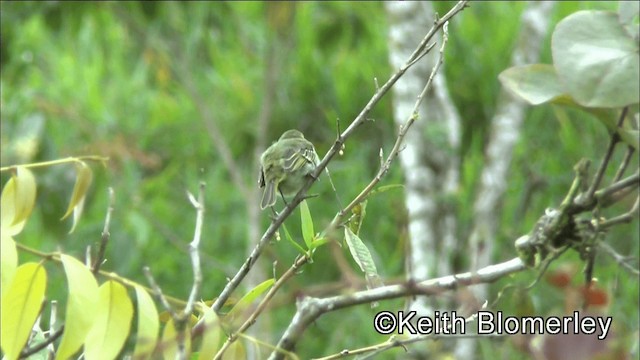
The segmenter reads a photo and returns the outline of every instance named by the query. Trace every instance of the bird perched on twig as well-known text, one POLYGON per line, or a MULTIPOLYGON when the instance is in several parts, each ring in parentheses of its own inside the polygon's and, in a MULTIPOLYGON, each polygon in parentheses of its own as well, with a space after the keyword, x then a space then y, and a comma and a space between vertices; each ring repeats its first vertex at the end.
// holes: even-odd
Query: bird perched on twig
POLYGON ((303 134, 297 130, 288 130, 282 134, 278 140, 265 150, 260 159, 261 165, 260 173, 258 181, 260 188, 265 187, 261 203, 261 209, 273 206, 276 201, 276 189, 286 202, 285 197, 295 195, 304 185, 307 177, 315 168, 319 161, 318 156, 312 143, 305 139, 303 134))

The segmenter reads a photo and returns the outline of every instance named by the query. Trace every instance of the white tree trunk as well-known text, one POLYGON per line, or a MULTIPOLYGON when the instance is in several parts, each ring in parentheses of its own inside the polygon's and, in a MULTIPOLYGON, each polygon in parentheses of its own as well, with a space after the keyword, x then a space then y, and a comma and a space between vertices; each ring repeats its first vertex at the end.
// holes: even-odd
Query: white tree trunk
MULTIPOLYGON (((525 116, 526 106, 502 89, 499 96, 495 114, 491 121, 490 138, 486 148, 485 165, 482 171, 478 192, 474 205, 474 225, 469 240, 472 269, 478 269, 491 263, 502 210, 502 199, 507 187, 510 168, 514 147, 520 136, 522 123, 525 116)), ((521 30, 511 60, 511 66, 529 64, 538 62, 542 43, 547 33, 550 15, 556 2, 529 2, 521 16, 521 30)), ((458 342, 455 353, 457 358, 469 359, 474 357, 476 344, 475 339, 465 339, 458 342)), ((482 284, 474 287, 475 298, 481 303, 489 297, 487 284, 482 284)))
MULTIPOLYGON (((441 68, 432 85, 432 90, 427 95, 419 111, 419 118, 405 137, 405 146, 399 155, 405 178, 406 203, 409 219, 409 243, 407 261, 407 275, 410 280, 420 281, 439 275, 445 275, 451 272, 449 260, 456 243, 455 227, 457 223, 454 216, 441 200, 458 187, 458 150, 460 135, 459 116, 449 96, 441 68)), ((400 68, 434 22, 434 13, 430 2, 385 2, 389 18, 389 50, 390 62, 394 68, 400 68)), ((425 84, 438 57, 438 45, 399 80, 393 88, 394 116, 396 124, 403 124, 411 114, 416 98, 425 84)), ((418 298, 408 307, 423 314, 431 314, 431 305, 423 298, 418 298)))

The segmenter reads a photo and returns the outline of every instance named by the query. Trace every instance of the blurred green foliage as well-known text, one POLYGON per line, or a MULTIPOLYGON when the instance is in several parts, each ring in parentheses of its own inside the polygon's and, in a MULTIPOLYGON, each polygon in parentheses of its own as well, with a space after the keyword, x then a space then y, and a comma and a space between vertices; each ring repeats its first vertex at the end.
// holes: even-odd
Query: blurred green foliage
MULTIPOLYGON (((146 284, 140 268, 147 264, 167 294, 186 299, 191 283, 191 268, 186 247, 192 236, 196 213, 185 198, 185 190, 196 191, 199 179, 207 182, 206 219, 202 248, 204 279, 202 295, 205 300, 217 295, 244 260, 247 253, 246 204, 215 149, 198 110, 198 100, 209 108, 247 184, 254 186, 257 176, 253 155, 264 90, 266 56, 271 51, 280 70, 275 81, 273 111, 267 139, 276 139, 285 129, 298 128, 314 143, 321 157, 333 143, 338 118, 344 130, 375 92, 374 77, 382 84, 392 72, 387 60, 387 29, 383 3, 309 2, 292 4, 293 17, 270 15, 265 2, 122 2, 77 3, 49 1, 43 2, 1 2, 1 115, 2 165, 48 160, 71 155, 99 154, 112 158, 106 170, 95 164, 95 181, 82 220, 74 234, 67 235, 71 223, 60 221, 73 185, 73 166, 36 170, 39 183, 37 209, 18 241, 46 252, 60 249, 79 258, 99 241, 107 205, 107 187, 113 187, 117 196, 105 269, 146 284)), ((475 2, 452 22, 444 69, 452 96, 464 120, 462 182, 456 204, 459 216, 459 237, 466 240, 472 223, 472 206, 489 126, 500 87, 496 76, 508 66, 524 4, 519 2, 475 2)), ((502 261, 516 256, 512 241, 529 229, 545 208, 559 204, 573 177, 572 166, 583 156, 599 163, 608 139, 605 127, 582 113, 543 107, 530 109, 515 155, 502 214, 502 227, 495 258, 502 261), (523 196, 527 188, 534 189, 530 199, 523 196)), ((378 169, 378 149, 389 151, 395 134, 389 96, 375 108, 368 121, 346 145, 345 154, 329 165, 343 203, 356 195, 378 169)), ((402 279, 407 225, 402 189, 384 192, 370 200, 360 237, 369 245, 382 278, 402 279)), ((311 327, 298 348, 301 354, 318 354, 383 341, 376 333, 361 331, 371 320, 374 310, 362 307, 325 316, 311 327)), ((277 339, 295 311, 295 297, 309 288, 342 279, 330 252, 325 247, 316 252, 315 261, 283 289, 272 312, 273 340, 277 339)), ((638 283, 609 258, 599 256, 595 274, 614 297, 609 310, 624 329, 638 329, 638 283)), ((317 228, 329 222, 339 208, 327 180, 321 179, 309 192, 321 194, 308 202, 317 228)), ((638 221, 611 232, 607 240, 623 254, 638 254, 638 221)), ((548 296, 558 291, 543 283, 531 291, 538 313, 561 309, 561 295, 548 296)), ((297 252, 285 241, 274 243, 265 255, 270 262, 277 259, 279 271, 289 266, 297 252)), ((616 9, 615 3, 561 2, 553 15, 552 25, 575 10, 589 8, 616 9)), ((64 298, 65 280, 61 272, 50 271, 49 298, 64 298)), ((510 283, 528 284, 536 275, 532 272, 498 282, 495 291, 510 283)), ((395 165, 381 184, 402 183, 401 169, 395 165)), ((299 235, 299 217, 292 216, 288 228, 299 235)), ((613 215, 627 210, 633 202, 626 202, 609 211, 613 215)), ((434 5, 442 15, 453 3, 440 1, 434 5)), ((547 38, 541 62, 551 63, 547 38)), ((383 303, 388 308, 402 307, 402 300, 383 303)), ((488 354, 494 346, 488 344, 481 349, 488 354)), ((269 220, 266 211, 261 222, 266 227, 269 220)), ((578 258, 558 261, 580 264, 578 258)), ((21 263, 32 257, 19 253, 21 263)), ((514 304, 500 303, 508 312, 514 304)))

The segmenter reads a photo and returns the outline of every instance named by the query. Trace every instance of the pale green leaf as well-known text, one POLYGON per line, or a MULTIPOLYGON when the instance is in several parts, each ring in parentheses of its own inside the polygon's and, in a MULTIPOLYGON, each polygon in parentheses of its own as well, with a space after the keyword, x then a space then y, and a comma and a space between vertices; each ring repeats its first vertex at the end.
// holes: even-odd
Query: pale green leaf
POLYGON ((138 316, 137 320, 138 324, 137 337, 134 353, 134 358, 142 360, 150 358, 157 342, 159 329, 160 328, 158 311, 152 298, 147 292, 146 290, 139 286, 135 286, 137 301, 137 310, 138 316))
POLYGON ((511 93, 532 105, 537 105, 548 102, 564 94, 565 92, 560 83, 554 67, 548 64, 531 64, 527 65, 517 66, 506 69, 498 77, 503 87, 511 93))
POLYGON ((91 271, 80 261, 70 256, 62 254, 61 258, 66 276, 69 290, 65 319, 65 327, 61 342, 56 354, 56 359, 67 359, 79 350, 83 343, 87 330, 91 328, 96 317, 95 310, 98 299, 98 285, 96 280, 91 271))
POLYGON ((28 339, 32 328, 39 314, 45 294, 47 277, 45 269, 41 264, 35 263, 25 263, 17 268, 14 279, 11 283, 9 289, 3 293, 1 301, 0 320, 0 328, 1 335, 0 345, 4 354, 4 359, 12 360, 18 358, 21 351, 28 339))
POLYGON ((604 11, 578 11, 564 18, 556 27, 552 36, 552 52, 554 66, 566 92, 580 104, 589 107, 617 108, 638 103, 640 98, 640 58, 638 42, 625 29, 616 13, 604 11))
POLYGON ((383 285, 378 274, 377 269, 370 252, 366 245, 362 241, 362 240, 347 227, 345 227, 345 237, 348 247, 353 258, 360 268, 365 274, 365 280, 366 278, 368 288, 373 288, 383 285))
POLYGON ((85 358, 93 360, 110 359, 114 359, 118 354, 122 348, 129 334, 130 330, 133 313, 133 308, 131 300, 128 295, 125 287, 116 281, 110 280, 100 286, 98 303, 94 311, 94 323, 88 332, 85 341, 85 358))

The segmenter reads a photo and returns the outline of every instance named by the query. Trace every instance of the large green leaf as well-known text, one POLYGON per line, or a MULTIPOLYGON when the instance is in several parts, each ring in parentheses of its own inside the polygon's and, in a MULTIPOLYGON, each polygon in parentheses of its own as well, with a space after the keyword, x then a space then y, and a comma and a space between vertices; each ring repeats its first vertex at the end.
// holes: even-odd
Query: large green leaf
POLYGON ((532 105, 537 105, 548 102, 562 95, 564 92, 558 78, 555 70, 553 66, 548 64, 531 64, 529 65, 517 66, 506 69, 498 77, 502 85, 510 92, 526 101, 532 105))
POLYGON ((619 21, 618 15, 614 12, 598 11, 579 11, 565 18, 557 25, 552 37, 552 49, 554 66, 565 89, 579 104, 590 107, 599 107, 616 108, 638 103, 640 96, 640 61, 638 42, 632 38, 619 21))

